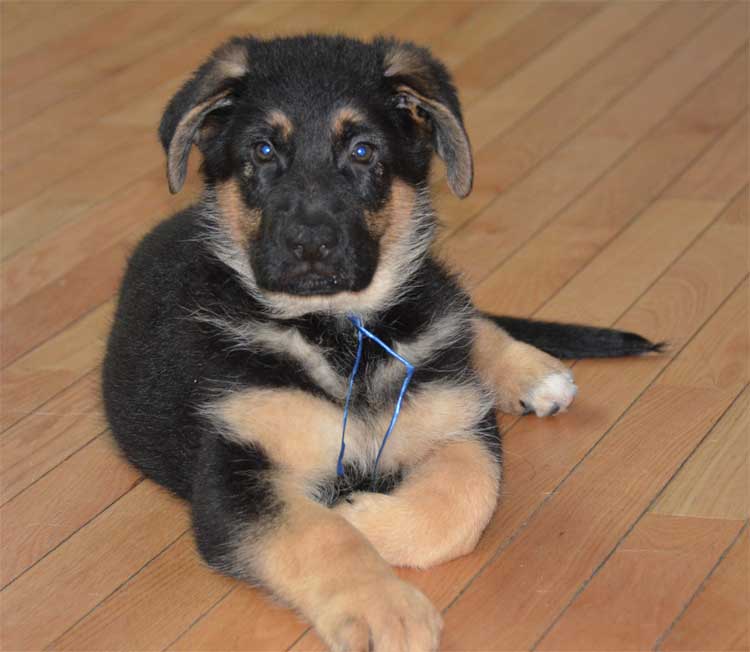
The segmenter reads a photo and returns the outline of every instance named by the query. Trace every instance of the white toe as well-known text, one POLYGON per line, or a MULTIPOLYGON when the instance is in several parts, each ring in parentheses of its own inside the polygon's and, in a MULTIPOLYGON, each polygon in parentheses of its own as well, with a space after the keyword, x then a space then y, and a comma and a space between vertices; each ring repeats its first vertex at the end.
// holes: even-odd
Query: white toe
POLYGON ((531 389, 524 401, 528 407, 539 417, 549 416, 566 410, 572 402, 577 392, 577 388, 569 371, 555 372, 547 376, 531 389))

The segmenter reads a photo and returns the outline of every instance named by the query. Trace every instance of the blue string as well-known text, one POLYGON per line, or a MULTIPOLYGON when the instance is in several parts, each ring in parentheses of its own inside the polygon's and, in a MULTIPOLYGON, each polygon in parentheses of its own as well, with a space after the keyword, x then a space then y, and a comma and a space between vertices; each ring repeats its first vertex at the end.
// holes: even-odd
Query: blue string
MULTIPOLYGON (((343 465, 343 459, 345 452, 345 435, 349 412, 350 405, 353 389, 354 380, 360 365, 363 347, 363 335, 362 331, 358 329, 357 333, 358 337, 358 345, 354 364, 349 378, 348 389, 345 401, 343 416, 343 420, 341 446, 337 464, 337 475, 342 478, 344 474, 343 465)), ((355 326, 361 326, 361 320, 357 319, 355 326)))
POLYGON ((340 451, 337 464, 337 473, 340 477, 344 475, 343 460, 345 449, 345 435, 349 412, 354 380, 361 361, 364 335, 375 342, 389 354, 403 364, 407 369, 390 423, 381 443, 375 460, 372 477, 376 476, 378 464, 385 446, 396 424, 402 405, 404 397, 415 370, 414 366, 363 326, 361 318, 357 316, 348 317, 358 331, 358 347, 354 365, 350 375, 347 395, 345 401, 343 419, 342 438, 340 451))

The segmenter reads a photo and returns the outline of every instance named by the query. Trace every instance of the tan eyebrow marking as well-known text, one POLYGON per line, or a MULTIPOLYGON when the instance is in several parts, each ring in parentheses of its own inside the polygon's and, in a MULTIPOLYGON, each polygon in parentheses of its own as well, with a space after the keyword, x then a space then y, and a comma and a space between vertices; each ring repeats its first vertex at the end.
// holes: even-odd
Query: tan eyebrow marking
POLYGON ((335 113, 332 120, 332 128, 334 135, 338 136, 342 135, 346 125, 353 123, 361 123, 365 122, 365 117, 363 113, 356 108, 351 106, 345 106, 335 113))
POLYGON ((280 110, 276 109, 267 114, 265 121, 268 125, 279 130, 283 138, 288 141, 294 130, 293 124, 288 116, 280 110))

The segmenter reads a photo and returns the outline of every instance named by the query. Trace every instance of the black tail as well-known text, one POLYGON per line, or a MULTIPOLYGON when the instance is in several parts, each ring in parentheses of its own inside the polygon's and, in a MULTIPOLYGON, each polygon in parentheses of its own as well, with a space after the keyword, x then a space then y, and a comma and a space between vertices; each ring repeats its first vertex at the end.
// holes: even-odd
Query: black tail
POLYGON ((654 343, 634 333, 605 328, 548 322, 497 316, 483 313, 484 316, 505 330, 514 338, 532 345, 558 358, 565 359, 596 358, 630 356, 663 351, 665 342, 654 343))

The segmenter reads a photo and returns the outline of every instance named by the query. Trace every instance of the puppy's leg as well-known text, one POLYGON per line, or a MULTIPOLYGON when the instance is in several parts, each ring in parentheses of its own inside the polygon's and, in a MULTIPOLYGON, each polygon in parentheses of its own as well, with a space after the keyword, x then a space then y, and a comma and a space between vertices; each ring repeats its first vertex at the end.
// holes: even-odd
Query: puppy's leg
POLYGON ((489 521, 496 506, 501 467, 496 455, 479 438, 449 442, 432 452, 429 457, 408 473, 402 484, 392 494, 356 493, 335 509, 367 537, 386 561, 394 565, 425 568, 471 552, 489 521))
POLYGON ((474 366, 486 384, 495 391, 497 409, 510 414, 522 414, 532 412, 541 417, 550 416, 567 409, 574 398, 577 390, 570 369, 557 359, 534 347, 514 339, 503 330, 485 318, 478 317, 473 320, 475 341, 472 353, 474 366))
POLYGON ((193 495, 193 521, 199 549, 210 565, 235 576, 260 583, 309 619, 332 650, 389 652, 395 650, 414 652, 437 649, 441 622, 440 615, 424 595, 411 585, 399 579, 363 535, 338 514, 306 497, 302 481, 295 481, 288 471, 276 467, 258 447, 216 436, 201 452, 200 476, 196 480, 193 495))

